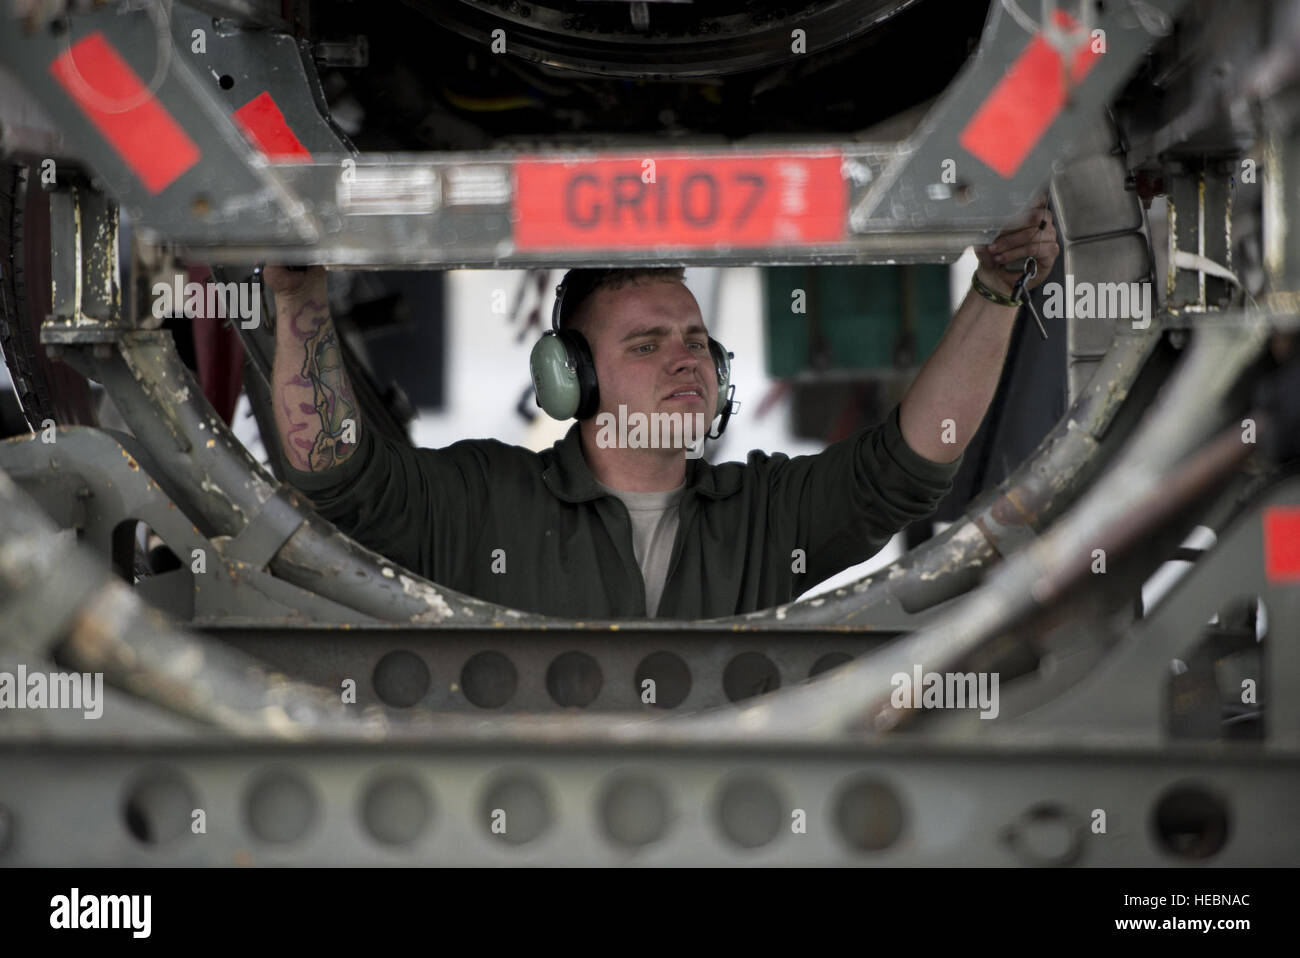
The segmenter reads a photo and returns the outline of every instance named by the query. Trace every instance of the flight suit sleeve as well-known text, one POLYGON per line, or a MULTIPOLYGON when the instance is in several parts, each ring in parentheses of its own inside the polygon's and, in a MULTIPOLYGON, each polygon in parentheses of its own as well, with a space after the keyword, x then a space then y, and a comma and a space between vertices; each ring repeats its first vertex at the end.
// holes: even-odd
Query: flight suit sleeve
POLYGON ((346 462, 315 474, 286 467, 286 480, 310 499, 318 513, 361 544, 434 581, 455 588, 463 564, 481 534, 488 495, 489 451, 483 444, 465 440, 443 449, 414 448, 362 429, 357 450, 346 462))
POLYGON ((774 542, 805 550, 807 572, 803 582, 810 586, 876 554, 900 530, 910 522, 931 514, 949 491, 964 456, 944 465, 919 456, 903 439, 897 404, 883 422, 828 446, 822 453, 775 462, 770 477, 769 522, 774 542))

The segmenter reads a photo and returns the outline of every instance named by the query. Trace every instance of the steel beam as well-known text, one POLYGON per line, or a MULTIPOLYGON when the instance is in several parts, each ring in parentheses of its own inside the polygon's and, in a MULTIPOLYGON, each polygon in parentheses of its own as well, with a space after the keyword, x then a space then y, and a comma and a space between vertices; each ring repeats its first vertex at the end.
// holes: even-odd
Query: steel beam
MULTIPOLYGON (((42 34, 31 48, 0 48, 50 112, 149 236, 177 243, 188 255, 235 265, 271 261, 355 266, 506 267, 687 263, 706 265, 948 262, 971 244, 985 241, 1047 182, 1053 163, 1088 149, 1091 123, 1153 37, 1140 23, 1109 12, 1096 25, 1106 31, 1107 52, 1069 92, 1064 111, 1037 138, 1024 163, 1002 176, 954 145, 961 126, 993 92, 1003 67, 1024 48, 1026 34, 994 5, 979 54, 913 137, 902 143, 827 142, 797 148, 763 143, 732 148, 651 146, 527 154, 516 151, 352 156, 346 141, 329 125, 312 69, 289 37, 234 29, 215 37, 209 59, 192 58, 184 42, 201 19, 181 6, 171 27, 170 70, 193 103, 178 113, 193 138, 218 139, 196 164, 209 189, 201 197, 181 187, 189 172, 157 199, 146 199, 76 109, 42 72, 57 52, 42 34), (238 134, 228 117, 254 88, 281 95, 285 119, 313 162, 296 153, 267 166, 238 134), (584 242, 582 233, 603 218, 624 223, 622 234, 584 242), (955 183, 936 182, 943 160, 962 156, 955 183), (665 216, 677 224, 670 236, 657 228, 665 216), (648 159, 656 162, 659 176, 644 180, 648 159)), ((139 17, 120 45, 128 58, 143 64, 149 25, 139 17)), ((1035 34, 1029 46, 1055 57, 1056 32, 1035 34)), ((1178 0, 1147 5, 1166 19, 1182 5, 1178 0)), ((102 22, 75 18, 77 29, 108 29, 102 22)))
POLYGON ((1 746, 0 812, 10 824, 0 863, 12 866, 294 865, 593 866, 1170 866, 1174 865, 1287 866, 1300 857, 1300 761, 1294 753, 1264 757, 1249 747, 1226 752, 1221 747, 953 749, 900 742, 891 747, 561 748, 546 751, 281 746, 273 750, 202 745, 93 749, 49 745, 40 752, 1 746))

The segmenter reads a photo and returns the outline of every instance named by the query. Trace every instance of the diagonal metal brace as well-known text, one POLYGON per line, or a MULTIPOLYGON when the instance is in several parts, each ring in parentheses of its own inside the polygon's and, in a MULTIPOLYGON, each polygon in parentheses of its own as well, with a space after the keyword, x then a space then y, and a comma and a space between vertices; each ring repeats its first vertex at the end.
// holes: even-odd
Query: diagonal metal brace
POLYGON ((1072 16, 1051 4, 1032 5, 1056 21, 1055 31, 1027 17, 1013 0, 994 0, 979 47, 964 69, 849 214, 854 233, 931 228, 932 224, 993 229, 1004 224, 1010 211, 1025 209, 1050 178, 1054 162, 1090 151, 1089 132, 1092 118, 1099 115, 1184 4, 1184 0, 1151 0, 1142 6, 1152 15, 1140 18, 1124 3, 1107 4, 1094 21, 1086 3, 1072 16))
POLYGON ((262 571, 306 521, 300 504, 296 503, 291 493, 282 487, 269 497, 235 537, 227 539, 219 538, 216 543, 226 558, 246 563, 262 571))

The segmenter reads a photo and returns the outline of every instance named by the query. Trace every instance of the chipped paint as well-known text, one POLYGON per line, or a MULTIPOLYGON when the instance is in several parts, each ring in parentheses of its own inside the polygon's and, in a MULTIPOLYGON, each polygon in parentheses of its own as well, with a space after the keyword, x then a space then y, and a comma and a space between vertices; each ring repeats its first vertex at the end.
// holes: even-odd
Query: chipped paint
POLYGON ((453 616, 452 610, 440 592, 429 583, 399 573, 398 579, 405 594, 429 606, 427 611, 413 615, 410 620, 414 624, 438 624, 453 616))

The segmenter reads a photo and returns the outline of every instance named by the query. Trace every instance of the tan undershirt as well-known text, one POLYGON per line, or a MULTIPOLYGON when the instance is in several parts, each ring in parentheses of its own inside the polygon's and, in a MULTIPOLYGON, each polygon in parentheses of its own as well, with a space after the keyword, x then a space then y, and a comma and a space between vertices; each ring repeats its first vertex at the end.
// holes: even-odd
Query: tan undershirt
POLYGON ((645 587, 647 616, 655 617, 665 584, 679 523, 679 503, 685 487, 685 481, 677 489, 660 492, 632 492, 619 490, 597 483, 605 491, 621 500, 627 508, 632 526, 634 555, 641 570, 645 587))

